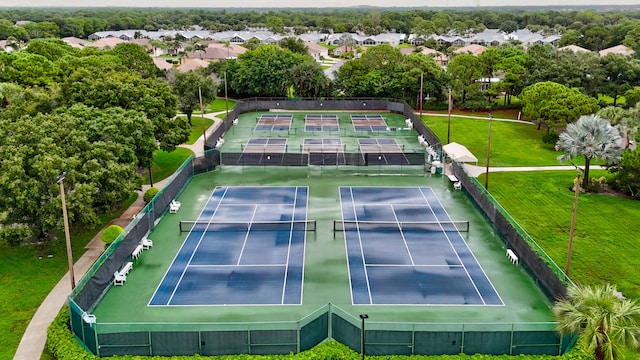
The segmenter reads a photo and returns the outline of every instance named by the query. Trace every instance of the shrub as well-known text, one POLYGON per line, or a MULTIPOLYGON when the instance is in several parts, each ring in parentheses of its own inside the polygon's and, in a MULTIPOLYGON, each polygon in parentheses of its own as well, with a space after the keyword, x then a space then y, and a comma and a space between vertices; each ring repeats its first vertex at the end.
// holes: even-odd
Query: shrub
POLYGON ((143 199, 145 203, 146 203, 150 202, 153 198, 159 191, 159 189, 154 187, 150 187, 144 194, 143 199))
POLYGON ((82 360, 99 359, 85 350, 75 339, 69 327, 70 316, 68 307, 64 306, 58 315, 47 329, 47 347, 53 356, 59 360, 82 360))
POLYGON ((559 138, 559 133, 556 129, 552 128, 549 128, 547 132, 543 135, 542 139, 543 143, 548 144, 554 145, 558 142, 559 138))
POLYGON ((16 246, 24 242, 28 241, 32 239, 33 235, 32 231, 26 226, 6 226, 1 228, 0 229, 0 240, 12 246, 16 246))
POLYGON ((459 104, 459 109, 463 110, 474 111, 487 111, 491 110, 493 106, 491 102, 485 99, 476 99, 472 100, 468 100, 461 104, 459 104))
POLYGON ((117 225, 110 225, 103 231, 101 235, 101 239, 107 246, 114 242, 120 234, 124 232, 124 230, 121 226, 117 225))

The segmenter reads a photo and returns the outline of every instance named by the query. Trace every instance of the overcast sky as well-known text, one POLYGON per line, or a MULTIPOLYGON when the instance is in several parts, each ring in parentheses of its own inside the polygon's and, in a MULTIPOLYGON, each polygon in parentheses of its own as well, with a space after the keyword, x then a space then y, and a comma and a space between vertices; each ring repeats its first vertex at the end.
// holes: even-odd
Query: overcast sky
POLYGON ((0 0, 0 7, 29 7, 33 8, 44 7, 172 7, 192 7, 209 8, 242 7, 246 8, 287 7, 313 8, 326 7, 372 6, 385 7, 444 7, 495 6, 550 6, 611 5, 634 5, 640 8, 639 0, 609 0, 605 2, 601 0, 296 0, 236 0, 232 1, 214 0, 87 0, 0 0))

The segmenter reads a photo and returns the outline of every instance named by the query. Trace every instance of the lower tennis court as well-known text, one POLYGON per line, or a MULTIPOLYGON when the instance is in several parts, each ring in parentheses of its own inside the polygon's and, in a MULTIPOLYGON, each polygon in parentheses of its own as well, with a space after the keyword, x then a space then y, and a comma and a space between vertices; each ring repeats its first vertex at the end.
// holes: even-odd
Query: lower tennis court
POLYGON ((461 226, 453 222, 429 187, 340 187, 341 206, 343 221, 337 228, 343 231, 347 249, 353 304, 438 305, 505 305, 457 229, 461 226))
POLYGON ((308 223, 306 219, 308 187, 228 187, 216 187, 196 221, 180 223, 183 231, 188 229, 189 233, 150 301, 149 306, 196 305, 300 304, 302 300, 302 286, 305 239, 308 223))

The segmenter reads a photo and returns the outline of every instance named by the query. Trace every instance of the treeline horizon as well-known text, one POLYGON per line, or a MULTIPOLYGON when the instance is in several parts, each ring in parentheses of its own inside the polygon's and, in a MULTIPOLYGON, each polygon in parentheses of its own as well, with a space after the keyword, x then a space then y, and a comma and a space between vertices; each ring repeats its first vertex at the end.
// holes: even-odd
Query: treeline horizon
POLYGON ((640 24, 640 9, 633 6, 616 5, 595 7, 565 6, 552 7, 448 8, 392 8, 370 7, 322 8, 239 8, 227 9, 205 8, 6 8, 0 8, 0 40, 13 36, 23 41, 40 36, 61 37, 73 36, 83 38, 100 31, 135 30, 187 30, 197 26, 210 31, 240 31, 252 28, 269 28, 275 23, 279 25, 277 29, 292 29, 297 34, 313 31, 326 32, 360 32, 372 35, 387 32, 408 34, 418 32, 425 26, 424 21, 431 23, 435 34, 444 34, 468 29, 467 33, 477 32, 487 28, 498 29, 506 22, 517 24, 517 29, 528 29, 549 34, 562 34, 567 31, 574 30, 583 33, 589 28, 600 28, 621 42, 621 35, 640 24), (16 26, 21 21, 52 24, 48 32, 30 33, 28 24, 16 26))

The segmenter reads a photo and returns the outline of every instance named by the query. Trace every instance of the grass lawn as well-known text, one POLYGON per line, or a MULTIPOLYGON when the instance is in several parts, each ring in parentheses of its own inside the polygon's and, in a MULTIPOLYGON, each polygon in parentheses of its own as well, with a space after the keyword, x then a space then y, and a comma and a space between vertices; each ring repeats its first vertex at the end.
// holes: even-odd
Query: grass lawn
MULTIPOLYGON (((603 101, 609 105, 613 106, 614 100, 612 96, 602 94, 598 94, 598 99, 599 101, 603 101)), ((626 99, 624 95, 619 95, 616 102, 616 105, 620 106, 626 104, 626 99)))
POLYGON ((220 98, 221 97, 217 98, 206 107, 206 113, 217 112, 223 111, 227 110, 227 102, 228 104, 228 109, 231 110, 235 106, 236 102, 236 101, 231 99, 227 99, 226 102, 224 97, 220 98))
MULTIPOLYGON (((0 359, 12 359, 23 334, 29 322, 37 309, 51 290, 68 270, 64 235, 60 234, 57 239, 45 245, 20 246, 12 247, 0 243, 0 306, 2 313, 0 320, 0 359)), ((81 229, 71 229, 72 250, 74 259, 78 259, 85 251, 84 247, 110 220, 119 216, 138 196, 134 193, 117 212, 99 217, 100 222, 95 228, 81 229)))
MULTIPOLYGON (((156 150, 152 167, 154 181, 161 181, 175 172, 187 158, 194 153, 190 150, 185 148, 177 147, 174 151, 170 152, 160 150, 156 150)), ((147 181, 148 181, 148 175, 144 175, 147 181)))
MULTIPOLYGON (((541 139, 545 130, 538 130, 533 124, 493 121, 491 137, 491 166, 528 166, 561 165, 557 158, 560 154, 550 145, 542 143, 541 139)), ((456 142, 464 145, 479 159, 479 165, 486 165, 488 129, 489 121, 480 119, 471 119, 452 116, 450 136, 451 142, 456 142)), ((423 116, 426 125, 431 128, 442 141, 446 144, 447 134, 447 125, 448 121, 446 116, 423 116)))
MULTIPOLYGON (((193 126, 191 126, 191 133, 188 140, 185 144, 189 144, 190 145, 195 143, 202 135, 203 129, 202 125, 203 119, 200 115, 192 116, 192 120, 193 126)), ((208 118, 204 118, 204 126, 207 130, 214 122, 213 120, 208 118)))
MULTIPOLYGON (((604 194, 581 194, 579 198, 570 275, 571 279, 578 283, 601 284, 608 282, 616 285, 627 297, 640 298, 640 258, 637 254, 640 225, 640 202, 604 194)), ((516 220, 545 250, 563 270, 565 266, 574 196, 568 189, 576 175, 575 171, 548 171, 540 172, 494 173, 490 175, 490 192, 516 220)), ((606 176, 607 172, 593 167, 590 177, 606 176)))

